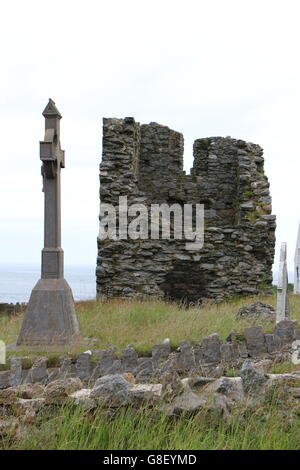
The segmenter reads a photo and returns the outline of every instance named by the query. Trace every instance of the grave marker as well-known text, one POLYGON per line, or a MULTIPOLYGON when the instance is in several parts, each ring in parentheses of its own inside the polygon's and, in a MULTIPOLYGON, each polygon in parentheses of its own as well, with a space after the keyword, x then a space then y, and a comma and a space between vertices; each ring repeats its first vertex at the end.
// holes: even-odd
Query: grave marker
POLYGON ((26 344, 31 345, 45 345, 68 344, 79 334, 79 328, 72 291, 64 277, 63 251, 61 247, 61 184, 60 180, 61 170, 65 165, 64 153, 60 145, 60 122, 61 116, 53 101, 50 99, 43 113, 45 120, 45 138, 40 144, 40 158, 42 162, 42 168, 44 199, 44 247, 42 251, 42 257, 41 278, 37 283, 32 291, 20 333, 16 345, 26 344))
POLYGON ((277 296, 276 324, 277 323, 283 320, 289 320, 290 318, 289 306, 288 287, 288 282, 287 259, 287 246, 285 242, 281 244, 280 259, 278 275, 277 296))

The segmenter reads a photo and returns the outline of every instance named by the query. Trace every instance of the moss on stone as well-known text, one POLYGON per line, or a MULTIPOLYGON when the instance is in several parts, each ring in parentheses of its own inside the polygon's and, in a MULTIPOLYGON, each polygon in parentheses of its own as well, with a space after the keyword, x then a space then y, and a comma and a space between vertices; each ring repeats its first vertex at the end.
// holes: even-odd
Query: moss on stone
POLYGON ((139 345, 134 346, 134 348, 137 353, 139 357, 151 357, 152 355, 152 346, 148 345, 139 344, 139 345))
POLYGON ((33 359, 31 358, 22 358, 21 361, 22 368, 23 370, 27 370, 31 368, 33 364, 33 359))
POLYGON ((59 355, 51 355, 47 360, 47 368, 51 368, 58 367, 60 362, 60 358, 59 355))

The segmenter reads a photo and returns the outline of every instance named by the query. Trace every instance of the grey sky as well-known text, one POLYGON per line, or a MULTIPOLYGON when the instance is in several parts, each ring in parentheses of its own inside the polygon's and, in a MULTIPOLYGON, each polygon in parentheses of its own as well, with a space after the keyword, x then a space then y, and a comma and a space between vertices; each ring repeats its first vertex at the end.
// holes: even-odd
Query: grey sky
POLYGON ((44 134, 42 111, 49 97, 53 98, 62 114, 62 147, 66 152, 66 168, 63 172, 63 245, 67 264, 95 264, 98 223, 98 167, 101 156, 101 118, 133 116, 140 122, 156 121, 182 132, 185 137, 185 166, 188 170, 192 164, 192 143, 196 138, 219 135, 240 138, 260 144, 265 150, 265 168, 271 184, 273 211, 278 217, 277 242, 288 242, 289 266, 291 271, 299 218, 297 205, 299 189, 298 149, 300 80, 299 49, 299 21, 300 5, 298 1, 238 0, 185 0, 151 0, 77 1, 12 0, 1 3, 1 72, 0 76, 1 180, 0 248, 2 263, 39 263, 43 239, 42 213, 43 209, 38 142, 44 134))

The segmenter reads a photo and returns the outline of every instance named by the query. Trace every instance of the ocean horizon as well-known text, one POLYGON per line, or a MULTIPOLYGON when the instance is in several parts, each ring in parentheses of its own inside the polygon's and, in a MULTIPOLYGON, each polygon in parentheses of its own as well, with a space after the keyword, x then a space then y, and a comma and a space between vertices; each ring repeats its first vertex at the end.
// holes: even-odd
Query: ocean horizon
MULTIPOLYGON (((2 264, 0 267, 0 303, 17 303, 28 302, 32 290, 38 280, 40 279, 41 269, 40 265, 36 264, 2 264)), ((96 277, 95 272, 96 266, 86 265, 65 265, 65 278, 72 289, 74 298, 76 301, 96 299, 96 277)), ((278 274, 276 270, 273 274, 273 284, 276 285, 278 274)), ((293 272, 289 272, 289 282, 293 283, 293 272)))
MULTIPOLYGON (((17 303, 28 302, 32 290, 37 281, 40 279, 41 271, 40 265, 20 264, 2 264, 0 267, 0 302, 9 303, 17 303)), ((72 289, 75 301, 95 299, 96 293, 96 285, 95 266, 73 265, 65 265, 65 278, 72 289)))

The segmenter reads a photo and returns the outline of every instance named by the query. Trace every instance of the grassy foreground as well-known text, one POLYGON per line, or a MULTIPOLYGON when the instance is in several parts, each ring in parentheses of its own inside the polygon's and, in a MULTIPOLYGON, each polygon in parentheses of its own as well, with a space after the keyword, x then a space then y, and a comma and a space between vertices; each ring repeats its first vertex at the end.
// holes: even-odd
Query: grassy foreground
MULTIPOLYGON (((276 296, 234 299, 229 302, 217 304, 212 303, 201 306, 186 308, 177 304, 160 301, 114 300, 103 302, 90 301, 77 303, 77 311, 83 338, 89 340, 74 345, 68 352, 75 353, 82 352, 89 348, 96 349, 106 348, 113 345, 123 348, 130 344, 134 345, 141 354, 150 354, 152 346, 169 337, 175 347, 183 340, 200 340, 206 335, 217 332, 223 341, 233 329, 242 332, 244 328, 255 324, 262 325, 266 332, 273 332, 276 321, 246 320, 236 320, 235 316, 239 308, 252 302, 260 300, 276 306, 276 296)), ((17 317, 0 317, 0 337, 7 345, 15 343, 18 335, 23 317, 21 315, 17 317)), ((300 320, 300 296, 291 295, 290 300, 292 318, 300 320)), ((25 348, 23 351, 18 351, 18 355, 28 354, 25 348)))
MULTIPOLYGON (((112 450, 137 449, 160 450, 230 449, 234 450, 269 449, 300 449, 300 410, 287 408, 285 404, 272 402, 258 405, 251 409, 234 409, 229 421, 218 415, 213 415, 203 410, 191 416, 167 417, 161 411, 147 408, 138 410, 129 408, 119 410, 111 414, 99 409, 94 412, 87 412, 80 408, 69 405, 62 407, 48 407, 39 414, 37 422, 25 425, 14 437, 0 439, 0 449, 89 449, 112 450)), ((235 315, 240 307, 259 300, 275 305, 277 297, 237 299, 221 304, 207 304, 201 307, 192 307, 187 309, 176 304, 159 301, 112 301, 100 303, 94 301, 78 303, 77 310, 83 337, 92 339, 93 348, 105 348, 114 344, 122 348, 132 343, 143 354, 150 353, 152 345, 169 337, 175 347, 182 340, 200 340, 207 334, 218 332, 223 340, 234 329, 240 332, 249 325, 261 324, 267 332, 274 329, 274 320, 265 322, 257 320, 236 320, 235 315)), ((0 338, 8 344, 15 343, 23 317, 0 317, 0 338)), ((291 296, 292 319, 300 319, 300 296, 291 296)), ((75 353, 87 349, 86 343, 77 343, 71 352, 75 353)), ((290 364, 278 364, 276 372, 286 372, 290 364)), ((27 354, 25 350, 17 353, 22 355, 27 354)))
POLYGON ((110 416, 100 411, 94 414, 88 414, 81 409, 68 407, 50 410, 39 417, 39 422, 34 425, 27 426, 21 433, 13 438, 0 440, 0 449, 43 450, 125 450, 268 450, 279 450, 300 449, 300 417, 291 418, 274 403, 248 410, 244 409, 234 411, 230 421, 225 421, 222 417, 202 411, 192 416, 168 417, 157 410, 146 409, 142 410, 123 409, 110 416))

